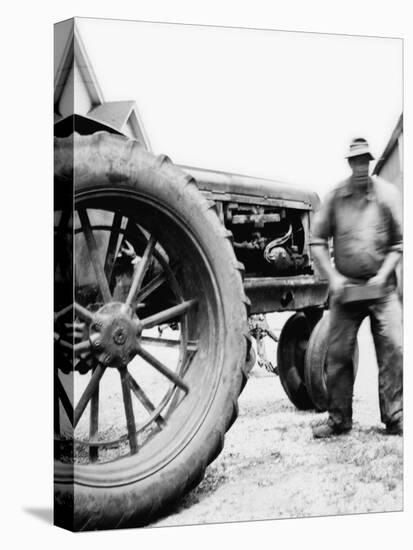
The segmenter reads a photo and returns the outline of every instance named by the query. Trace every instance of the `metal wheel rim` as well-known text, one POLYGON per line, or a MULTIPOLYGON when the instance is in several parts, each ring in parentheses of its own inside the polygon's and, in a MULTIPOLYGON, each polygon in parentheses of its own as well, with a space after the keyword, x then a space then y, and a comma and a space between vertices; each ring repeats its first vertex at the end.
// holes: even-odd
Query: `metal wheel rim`
MULTIPOLYGON (((154 462, 149 455, 145 457, 146 465, 139 468, 136 463, 136 456, 132 455, 120 458, 113 463, 109 462, 99 465, 91 464, 87 466, 76 464, 76 481, 81 484, 87 484, 109 486, 127 483, 149 474, 151 470, 160 468, 171 460, 176 453, 181 451, 199 428, 210 406, 219 381, 220 371, 222 366, 220 346, 215 346, 215 352, 211 362, 204 365, 219 365, 220 368, 212 370, 209 374, 209 392, 196 407, 192 406, 195 419, 186 423, 186 429, 181 431, 180 437, 177 438, 177 430, 171 430, 170 437, 164 436, 168 441, 164 447, 164 452, 154 462), (119 475, 119 467, 122 461, 122 470, 119 475)), ((186 246, 190 241, 193 248, 192 252, 196 251, 198 260, 202 258, 203 265, 196 268, 203 271, 204 275, 208 274, 209 279, 206 284, 213 292, 208 298, 209 338, 216 337, 218 323, 222 321, 222 313, 217 286, 204 253, 190 232, 174 214, 168 211, 163 205, 157 204, 152 199, 127 193, 120 194, 117 189, 115 196, 108 191, 102 192, 95 192, 78 197, 79 203, 89 207, 91 201, 101 207, 104 202, 111 201, 134 200, 149 209, 154 209, 176 226, 186 240, 186 246)), ((73 477, 73 465, 59 464, 57 468, 57 479, 68 483, 73 477)))

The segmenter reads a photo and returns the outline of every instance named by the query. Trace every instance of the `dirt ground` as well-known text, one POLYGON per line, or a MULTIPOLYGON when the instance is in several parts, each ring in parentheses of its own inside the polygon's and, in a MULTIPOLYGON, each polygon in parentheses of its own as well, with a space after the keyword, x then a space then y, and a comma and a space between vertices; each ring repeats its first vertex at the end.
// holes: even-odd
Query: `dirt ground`
MULTIPOLYGON (((187 525, 231 521, 237 521, 402 510, 403 456, 402 437, 386 436, 380 423, 377 390, 377 368, 368 322, 364 322, 359 335, 360 359, 355 389, 354 410, 355 427, 350 434, 325 441, 312 440, 310 427, 325 420, 326 414, 297 411, 285 395, 277 377, 256 366, 252 370, 249 380, 239 400, 239 417, 227 435, 223 452, 209 468, 202 483, 182 500, 172 513, 156 522, 153 526, 187 525)), ((286 317, 272 314, 269 318, 270 326, 279 332, 286 317)), ((275 352, 275 345, 267 344, 270 355, 275 352)))
MULTIPOLYGON (((184 498, 169 514, 151 525, 160 526, 201 524, 228 521, 237 521, 401 510, 403 505, 403 440, 397 436, 386 436, 380 422, 377 387, 377 366, 368 321, 362 325, 359 335, 360 360, 355 387, 354 410, 354 428, 350 434, 319 442, 312 438, 311 427, 326 420, 326 414, 297 410, 284 393, 279 378, 256 365, 251 371, 249 380, 239 400, 239 417, 226 436, 224 450, 209 467, 201 484, 184 498)), ((118 372, 114 369, 106 373, 100 391, 105 404, 100 413, 101 428, 118 425, 125 431, 124 416, 118 372)), ((278 334, 290 314, 276 314, 268 316, 269 326, 278 334)), ((154 396, 153 389, 162 390, 162 376, 156 373, 147 378, 149 395, 154 396)), ((88 436, 88 416, 87 409, 77 428, 80 438, 88 436)), ((74 390, 79 399, 89 378, 85 376, 77 376, 74 390)), ((265 342, 269 358, 275 363, 276 345, 268 337, 265 342)), ((174 364, 170 351, 159 348, 157 352, 165 364, 174 364)), ((135 419, 146 413, 135 398, 134 403, 135 419)), ((137 377, 141 368, 137 360, 135 368, 137 377)), ((172 331, 167 337, 173 337, 172 331)))

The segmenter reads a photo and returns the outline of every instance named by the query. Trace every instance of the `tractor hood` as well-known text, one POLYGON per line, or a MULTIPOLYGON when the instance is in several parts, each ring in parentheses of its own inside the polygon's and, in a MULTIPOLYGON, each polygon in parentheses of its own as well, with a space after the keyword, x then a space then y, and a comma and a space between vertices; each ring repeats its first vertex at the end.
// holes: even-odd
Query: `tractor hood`
MULTIPOLYGON (((194 178, 200 191, 216 200, 227 201, 253 202, 257 204, 276 204, 289 207, 310 210, 317 210, 320 203, 319 197, 316 193, 301 189, 289 184, 278 181, 195 167, 180 165, 180 168, 194 178)), ((122 135, 121 131, 89 115, 85 116, 75 114, 55 121, 55 137, 66 137, 75 131, 81 134, 89 134, 99 131, 105 131, 122 135)))
POLYGON ((212 170, 180 165, 180 168, 193 177, 196 181, 198 188, 202 191, 213 195, 217 195, 223 200, 241 200, 243 197, 248 198, 256 198, 258 202, 269 200, 274 200, 281 201, 289 203, 293 206, 295 202, 299 208, 304 208, 312 210, 317 210, 320 203, 320 199, 316 193, 303 189, 298 188, 292 185, 274 180, 253 177, 212 170))

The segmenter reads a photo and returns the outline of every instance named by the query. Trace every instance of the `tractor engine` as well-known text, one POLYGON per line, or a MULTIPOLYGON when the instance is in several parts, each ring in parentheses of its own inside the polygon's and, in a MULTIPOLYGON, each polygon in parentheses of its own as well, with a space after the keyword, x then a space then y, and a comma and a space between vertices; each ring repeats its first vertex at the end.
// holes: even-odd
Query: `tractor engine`
POLYGON ((226 209, 225 216, 225 226, 232 231, 234 238, 234 247, 237 258, 245 265, 246 273, 251 276, 263 275, 268 276, 285 276, 312 273, 309 257, 305 249, 305 235, 303 219, 308 214, 298 210, 265 206, 234 204, 229 204, 226 209))

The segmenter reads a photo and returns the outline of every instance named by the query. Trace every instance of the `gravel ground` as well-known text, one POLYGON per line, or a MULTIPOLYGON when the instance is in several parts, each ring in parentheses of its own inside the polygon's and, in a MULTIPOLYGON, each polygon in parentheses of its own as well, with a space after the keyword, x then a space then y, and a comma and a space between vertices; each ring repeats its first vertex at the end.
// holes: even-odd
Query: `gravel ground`
MULTIPOLYGON (((182 500, 169 516, 158 520, 153 526, 187 525, 231 521, 238 521, 402 510, 403 458, 402 437, 385 435, 379 417, 376 363, 367 321, 362 327, 359 336, 360 356, 359 371, 355 388, 354 412, 355 426, 350 434, 325 441, 314 441, 311 435, 311 426, 325 420, 326 414, 297 411, 285 395, 277 377, 256 366, 239 401, 239 417, 228 434, 223 452, 209 468, 202 483, 182 500)), ((279 315, 269 316, 270 326, 280 329, 285 318, 279 315)))
MULTIPOLYGON (((287 398, 277 377, 256 365, 251 372, 249 380, 239 400, 239 417, 227 435, 223 452, 207 470, 204 480, 165 517, 155 522, 153 526, 187 525, 209 523, 385 511, 402 510, 403 457, 402 438, 395 436, 386 436, 380 423, 377 388, 377 367, 368 322, 364 322, 359 335, 360 360, 355 388, 354 411, 355 426, 350 434, 319 442, 312 438, 311 427, 326 420, 326 414, 298 411, 287 398)), ((120 426, 121 432, 125 432, 119 375, 115 368, 105 374, 100 397, 106 402, 100 413, 100 426, 113 432, 113 437, 119 436, 114 426, 120 426)), ((156 400, 156 390, 162 390, 162 376, 149 372, 144 389, 156 400)), ((290 314, 275 314, 267 317, 271 327, 278 334, 290 314)), ((78 438, 88 437, 88 408, 76 431, 78 438)), ((159 358, 172 368, 176 360, 166 348, 158 348, 159 358)), ((88 381, 88 376, 77 376, 75 380, 75 393, 78 399, 88 381)), ((276 345, 267 337, 266 344, 269 358, 275 361, 276 345)), ((147 415, 135 398, 134 408, 136 420, 147 415)), ((137 358, 130 370, 138 376, 144 367, 137 358)), ((171 331, 164 336, 171 338, 178 337, 171 331)))

